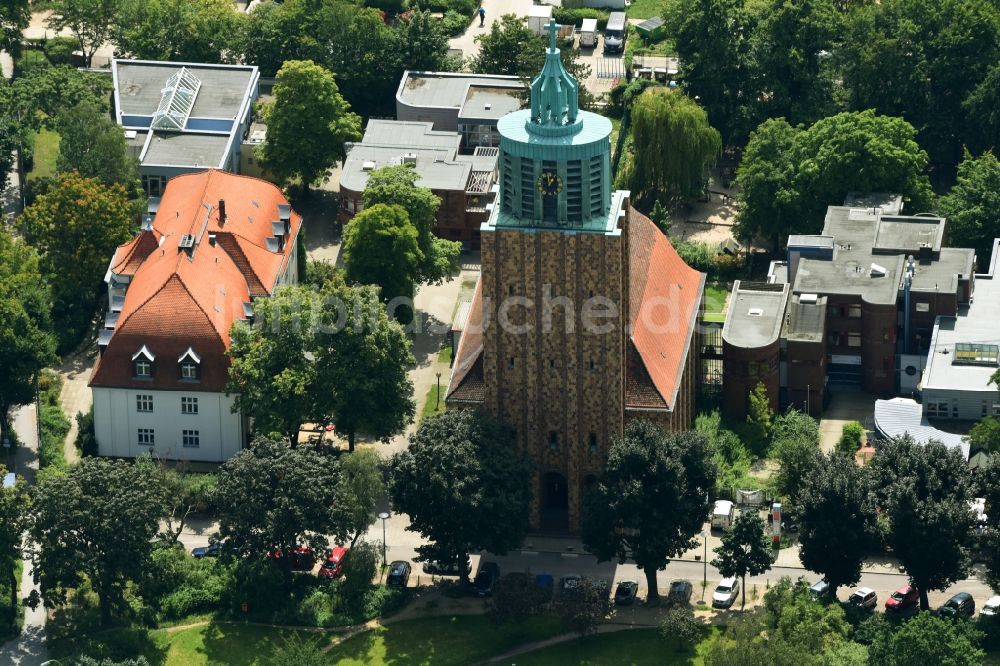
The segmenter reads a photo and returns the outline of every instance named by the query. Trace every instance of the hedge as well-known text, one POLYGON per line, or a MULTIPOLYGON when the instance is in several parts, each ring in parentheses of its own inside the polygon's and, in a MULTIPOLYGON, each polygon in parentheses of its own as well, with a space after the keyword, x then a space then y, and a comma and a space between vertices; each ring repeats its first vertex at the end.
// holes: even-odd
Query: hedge
POLYGON ((594 8, 571 8, 555 7, 553 10, 553 17, 556 22, 561 25, 568 25, 572 24, 578 28, 581 27, 583 19, 592 18, 598 21, 597 26, 600 31, 604 31, 610 12, 594 8))

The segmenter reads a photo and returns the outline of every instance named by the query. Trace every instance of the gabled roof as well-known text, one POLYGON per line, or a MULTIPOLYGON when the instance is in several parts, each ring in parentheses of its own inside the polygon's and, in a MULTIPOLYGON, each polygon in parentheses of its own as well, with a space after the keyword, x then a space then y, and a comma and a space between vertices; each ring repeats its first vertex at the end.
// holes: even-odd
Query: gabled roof
POLYGON ((130 356, 144 345, 165 364, 172 364, 190 349, 202 359, 201 390, 220 390, 225 385, 228 363, 225 355, 233 322, 245 318, 243 304, 255 297, 269 295, 288 266, 301 224, 301 217, 291 212, 286 244, 279 252, 264 249, 272 232, 271 220, 279 218, 279 206, 288 206, 278 187, 265 181, 213 170, 174 177, 168 184, 151 229, 118 249, 111 271, 130 262, 117 261, 118 257, 139 256, 135 248, 149 246, 144 236, 160 240, 135 270, 110 340, 92 375, 91 385, 171 388, 178 379, 174 372, 155 367, 152 383, 132 379, 130 356), (220 225, 219 200, 225 201, 226 218, 220 225), (184 250, 180 241, 186 237, 190 248, 184 250))
POLYGON ((688 266, 679 256, 669 241, 649 218, 633 209, 629 211, 629 253, 630 269, 629 307, 630 341, 637 355, 628 359, 629 375, 626 382, 626 406, 636 408, 656 407, 647 390, 651 386, 668 409, 673 409, 690 349, 704 290, 705 275, 688 266))
POLYGON ((111 270, 115 275, 131 277, 150 253, 158 247, 159 237, 153 230, 144 230, 128 242, 118 247, 112 262, 111 270))

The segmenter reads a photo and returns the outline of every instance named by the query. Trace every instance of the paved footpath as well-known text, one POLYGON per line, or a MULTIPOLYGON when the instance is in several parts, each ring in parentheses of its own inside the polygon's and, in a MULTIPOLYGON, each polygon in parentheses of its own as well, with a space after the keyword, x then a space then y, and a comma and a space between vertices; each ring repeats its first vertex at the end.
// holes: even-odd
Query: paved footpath
POLYGON ((450 48, 461 50, 463 58, 467 59, 477 55, 479 47, 475 40, 477 36, 488 33, 492 24, 498 21, 504 14, 514 14, 521 17, 527 17, 529 9, 533 4, 532 0, 481 0, 481 6, 486 9, 485 26, 480 27, 478 12, 474 17, 464 33, 450 40, 450 48))

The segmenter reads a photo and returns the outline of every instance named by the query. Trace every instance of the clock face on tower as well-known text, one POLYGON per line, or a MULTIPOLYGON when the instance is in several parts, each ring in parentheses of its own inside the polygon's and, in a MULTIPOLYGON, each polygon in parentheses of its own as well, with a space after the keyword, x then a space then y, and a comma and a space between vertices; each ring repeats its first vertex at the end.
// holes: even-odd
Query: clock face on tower
POLYGON ((562 186, 562 181, 556 173, 551 171, 543 171, 537 182, 537 186, 539 191, 542 195, 547 197, 556 196, 561 192, 562 186))

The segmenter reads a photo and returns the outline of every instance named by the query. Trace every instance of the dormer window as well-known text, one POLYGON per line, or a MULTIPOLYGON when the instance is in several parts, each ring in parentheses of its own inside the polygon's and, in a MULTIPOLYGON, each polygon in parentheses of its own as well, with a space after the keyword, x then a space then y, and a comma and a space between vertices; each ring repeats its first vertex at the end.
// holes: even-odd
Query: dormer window
POLYGON ((201 360, 199 355, 189 346, 186 352, 179 357, 178 361, 180 368, 180 379, 187 381, 199 381, 200 364, 201 360))
POLYGON ((133 370, 133 376, 137 379, 152 379, 152 366, 156 356, 144 345, 132 356, 133 370))

